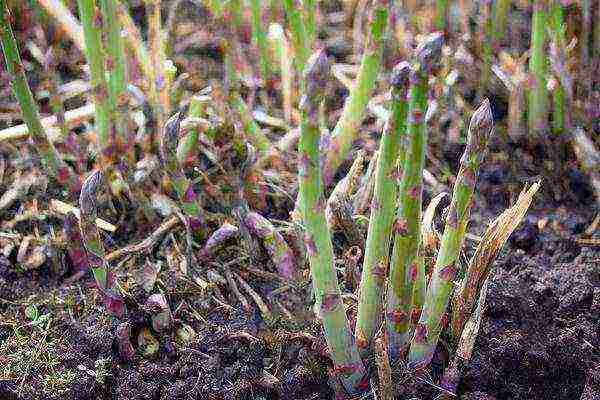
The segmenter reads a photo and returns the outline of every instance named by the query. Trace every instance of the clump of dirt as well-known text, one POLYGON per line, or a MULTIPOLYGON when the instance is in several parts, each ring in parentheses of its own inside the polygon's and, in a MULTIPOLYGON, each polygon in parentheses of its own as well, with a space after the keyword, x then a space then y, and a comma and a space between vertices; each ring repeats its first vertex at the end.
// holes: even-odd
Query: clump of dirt
MULTIPOLYGON (((600 398, 594 374, 600 366, 600 322, 598 305, 600 274, 598 267, 600 252, 581 248, 576 244, 569 241, 547 241, 531 253, 516 248, 498 262, 497 272, 491 278, 487 300, 487 313, 476 344, 473 358, 461 386, 461 392, 472 392, 469 399, 527 399, 538 398, 562 400, 600 398)), ((532 229, 526 225, 523 230, 532 229)))

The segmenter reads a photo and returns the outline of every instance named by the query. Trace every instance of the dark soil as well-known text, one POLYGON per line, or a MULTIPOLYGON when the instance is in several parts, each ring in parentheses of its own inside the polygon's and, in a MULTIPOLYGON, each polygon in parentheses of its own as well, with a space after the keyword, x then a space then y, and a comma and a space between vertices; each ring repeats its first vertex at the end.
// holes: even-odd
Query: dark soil
MULTIPOLYGON (((233 296, 227 296, 234 309, 223 310, 203 303, 202 297, 172 293, 169 298, 177 325, 188 324, 196 331, 195 339, 183 345, 172 334, 159 336, 160 352, 149 360, 137 354, 132 363, 120 359, 113 334, 116 322, 103 311, 89 276, 83 284, 60 287, 69 270, 59 274, 45 269, 15 275, 5 264, 1 277, 0 308, 5 318, 0 330, 3 346, 1 355, 5 368, 16 368, 15 360, 28 365, 22 380, 0 380, 1 399, 252 399, 330 399, 333 395, 328 383, 328 361, 322 336, 312 320, 289 325, 277 320, 266 325, 256 309, 246 314, 233 296), (41 314, 50 313, 52 324, 16 329, 8 320, 24 326, 23 306, 37 303, 41 314)), ((598 370, 600 366, 600 253, 597 247, 581 246, 573 240, 591 221, 593 215, 589 208, 542 207, 538 202, 512 237, 496 262, 489 286, 486 312, 472 360, 460 383, 459 392, 466 399, 573 399, 588 400, 600 398, 598 370), (540 232, 540 219, 547 222, 540 232)), ((422 382, 408 380, 398 388, 398 399, 409 393, 415 398, 433 399, 440 395, 438 389, 422 382)), ((473 226, 483 227, 488 203, 495 200, 494 179, 485 178, 481 186, 486 198, 479 200, 473 226)), ((132 316, 134 336, 148 321, 141 311, 132 316)), ((261 287, 268 300, 270 288, 259 280, 252 280, 253 285, 261 287)), ((297 299, 309 295, 301 291, 284 297, 297 299)), ((298 305, 308 311, 310 304, 298 305)))

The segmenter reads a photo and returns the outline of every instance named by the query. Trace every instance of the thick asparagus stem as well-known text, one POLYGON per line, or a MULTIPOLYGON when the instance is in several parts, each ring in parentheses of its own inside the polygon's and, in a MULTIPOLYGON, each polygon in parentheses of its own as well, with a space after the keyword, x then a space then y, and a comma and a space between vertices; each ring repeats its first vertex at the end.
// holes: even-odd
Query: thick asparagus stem
POLYGON ((302 0, 303 8, 306 31, 307 36, 309 40, 308 49, 312 48, 312 46, 316 38, 317 33, 316 20, 316 15, 318 7, 318 0, 302 0))
POLYGON ((548 95, 546 85, 546 58, 545 49, 547 22, 546 13, 546 0, 534 0, 533 5, 532 30, 531 41, 531 54, 529 64, 529 71, 532 76, 532 80, 529 95, 529 105, 528 109, 529 127, 530 134, 541 137, 547 128, 548 95))
MULTIPOLYGON (((565 130, 565 90, 561 82, 554 88, 552 95, 553 99, 553 115, 552 119, 553 123, 553 132, 556 134, 562 134, 565 130)), ((564 18, 564 9, 561 3, 556 0, 552 6, 552 13, 553 45, 563 50, 566 45, 564 18)))
POLYGON ((81 214, 80 223, 80 229, 87 257, 87 263, 90 267, 99 290, 104 294, 107 309, 117 316, 122 316, 125 310, 123 300, 114 287, 114 277, 111 272, 106 257, 105 249, 100 236, 99 230, 95 223, 97 215, 97 208, 96 201, 99 191, 103 184, 104 179, 102 170, 96 170, 89 175, 85 180, 82 186, 79 201, 81 214))
POLYGON ((320 168, 320 154, 319 150, 320 134, 318 119, 319 110, 328 73, 328 64, 326 54, 321 51, 311 56, 304 73, 305 91, 301 104, 301 135, 299 145, 299 178, 300 208, 305 230, 305 240, 310 266, 317 308, 320 312, 328 346, 341 382, 346 390, 352 393, 358 392, 365 383, 365 371, 349 328, 334 266, 334 258, 330 231, 325 218, 325 203, 320 168))
POLYGON ((50 141, 40 119, 38 107, 34 99, 26 78, 16 41, 11 26, 11 15, 5 0, 0 0, 0 17, 1 41, 7 69, 10 75, 12 90, 19 103, 24 120, 28 128, 30 137, 52 175, 62 184, 68 185, 72 193, 76 193, 80 187, 79 179, 61 158, 59 153, 50 141))
POLYGON ((128 133, 129 111, 129 105, 127 88, 126 63, 123 41, 121 33, 121 24, 118 18, 118 13, 117 0, 101 0, 101 7, 104 20, 104 28, 107 33, 106 47, 107 53, 106 67, 108 74, 108 83, 109 97, 111 109, 111 116, 116 128, 117 138, 117 143, 122 157, 130 164, 134 162, 133 145, 134 137, 128 133))
POLYGON ((296 5, 294 0, 283 0, 283 5, 288 21, 290 29, 293 47, 295 55, 295 63, 298 71, 303 71, 307 60, 310 55, 309 39, 304 21, 302 17, 300 9, 296 5))
POLYGON ((485 99, 472 116, 468 132, 467 145, 461 159, 459 172, 454 187, 452 200, 448 212, 440 247, 430 282, 428 287, 424 306, 412 340, 409 355, 409 364, 415 368, 422 368, 428 365, 432 357, 442 329, 442 317, 446 310, 455 277, 457 273, 457 260, 464 237, 470 214, 471 203, 480 166, 487 152, 487 145, 493 131, 493 120, 489 100, 485 99))
POLYGON ((414 286, 422 283, 417 284, 417 279, 424 279, 425 273, 418 268, 424 268, 424 264, 418 262, 418 254, 421 238, 421 213, 423 172, 427 139, 425 120, 429 76, 436 67, 441 57, 442 35, 438 33, 430 35, 427 39, 417 50, 414 67, 410 77, 410 101, 408 113, 408 135, 410 142, 406 152, 399 192, 398 208, 394 225, 395 236, 390 264, 390 275, 386 315, 386 331, 388 335, 389 348, 388 352, 393 363, 397 361, 406 348, 410 337, 411 325, 410 313, 414 286))
POLYGON ((383 288, 387 276, 389 247, 397 189, 398 166, 396 162, 402 138, 406 133, 406 123, 408 88, 410 66, 408 62, 400 62, 394 69, 392 78, 391 103, 392 112, 387 125, 384 129, 380 147, 380 154, 378 159, 374 195, 371 205, 371 212, 362 271, 360 298, 359 302, 355 335, 360 354, 363 359, 369 356, 372 342, 380 324, 380 318, 383 288))
POLYGON ((260 73, 263 81, 267 84, 271 74, 267 40, 265 31, 263 28, 261 0, 252 0, 250 1, 252 17, 252 31, 254 40, 258 48, 259 53, 260 73))
POLYGON ((493 3, 492 20, 492 30, 493 46, 495 49, 499 48, 500 44, 504 39, 507 27, 508 14, 510 10, 511 4, 511 0, 498 0, 493 3))
POLYGON ((95 107, 95 123, 99 148, 103 158, 108 163, 113 163, 118 153, 116 146, 116 140, 115 131, 111 129, 109 93, 105 73, 105 53, 102 44, 102 15, 94 0, 78 0, 78 5, 85 38, 85 53, 87 62, 90 68, 90 77, 92 89, 92 94, 95 107))
POLYGON ((447 21, 448 4, 448 0, 436 0, 435 17, 435 28, 438 30, 445 30, 447 21))
POLYGON ((283 99, 283 107, 285 120, 289 124, 292 119, 292 88, 293 70, 292 65, 291 52, 289 48, 289 44, 283 29, 280 24, 271 24, 269 28, 268 40, 270 41, 273 52, 278 60, 280 65, 281 83, 281 88, 283 99))
POLYGON ((364 117, 366 107, 371 96, 380 67, 388 16, 389 0, 375 0, 371 11, 370 20, 369 37, 363 54, 359 71, 354 86, 345 102, 342 114, 336 125, 332 134, 332 141, 328 150, 323 170, 323 177, 325 185, 330 184, 337 169, 346 157, 357 134, 364 117))

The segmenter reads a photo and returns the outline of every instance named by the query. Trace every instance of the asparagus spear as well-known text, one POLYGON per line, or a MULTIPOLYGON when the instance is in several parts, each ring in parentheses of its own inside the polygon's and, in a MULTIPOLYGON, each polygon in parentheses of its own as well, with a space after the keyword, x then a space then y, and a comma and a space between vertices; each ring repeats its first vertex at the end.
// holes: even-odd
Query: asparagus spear
POLYGON ((113 286, 113 277, 106 259, 105 249, 100 236, 99 230, 95 223, 97 215, 97 209, 96 200, 100 189, 104 181, 104 173, 99 169, 92 172, 85 180, 82 186, 79 201, 81 213, 80 226, 81 236, 83 240, 87 258, 87 263, 91 268, 94 277, 99 290, 104 294, 107 309, 119 317, 123 316, 125 310, 123 300, 113 286))
POLYGON ((332 134, 332 142, 328 150, 323 172, 323 178, 326 185, 330 184, 337 169, 346 157, 357 134, 360 125, 364 117, 366 107, 371 96, 380 67, 383 49, 388 16, 389 0, 375 0, 371 12, 370 18, 369 37, 363 54, 359 71, 353 88, 345 102, 344 108, 332 134))
POLYGON ((252 0, 250 1, 252 17, 252 28, 253 36, 259 51, 260 73, 265 84, 267 84, 271 74, 270 62, 269 61, 268 47, 266 34, 263 28, 261 0, 252 0))
POLYGON ((428 365, 432 357, 442 329, 442 317, 446 310, 454 280, 457 273, 457 260, 464 237, 470 214, 470 209, 475 186, 480 166, 486 154, 488 142, 493 132, 493 122, 489 100, 485 99, 473 114, 468 131, 467 145, 461 158, 459 172, 454 187, 452 199, 446 219, 445 227, 440 247, 430 282, 428 287, 424 306, 411 343, 409 358, 409 365, 419 369, 428 365))
POLYGON ((411 329, 410 313, 414 286, 423 285, 416 280, 424 278, 424 264, 418 262, 418 254, 421 238, 421 213, 423 172, 427 139, 425 120, 429 75, 437 68, 441 55, 442 35, 434 32, 417 50, 414 65, 414 69, 411 73, 410 101, 408 115, 408 135, 410 142, 407 152, 399 192, 398 210, 396 215, 394 244, 391 259, 391 266, 386 315, 386 323, 389 345, 389 352, 392 362, 396 362, 407 346, 411 329))
POLYGON ((177 148, 179 137, 180 125, 185 112, 178 112, 167 121, 160 137, 160 150, 161 162, 165 168, 167 174, 171 180, 180 201, 181 207, 186 216, 191 230, 195 231, 201 236, 205 235, 205 219, 204 212, 199 202, 191 181, 187 178, 180 165, 177 156, 177 148))
POLYGON ((39 112, 26 78, 16 41, 10 24, 11 16, 5 0, 0 0, 0 36, 7 69, 10 75, 12 90, 20 105, 24 120, 28 128, 30 136, 36 148, 47 165, 50 172, 60 183, 69 185, 71 192, 76 193, 80 187, 79 179, 61 158, 58 152, 49 139, 40 119, 39 112))
POLYGON ((320 168, 320 156, 319 152, 320 132, 318 120, 319 110, 328 73, 328 64, 326 55, 322 50, 310 56, 304 75, 305 92, 301 104, 301 135, 299 145, 299 188, 300 208, 305 230, 305 241, 310 265, 317 308, 319 308, 324 328, 326 340, 341 382, 346 390, 351 393, 358 392, 368 380, 365 380, 365 370, 350 332, 334 266, 334 258, 330 231, 325 218, 325 203, 320 168))
POLYGON ((95 123, 99 147, 103 158, 109 163, 113 163, 118 155, 115 132, 111 127, 109 93, 106 77, 105 63, 105 53, 102 44, 102 15, 94 0, 78 0, 78 6, 84 33, 85 43, 85 54, 87 62, 90 68, 90 78, 92 89, 92 93, 95 109, 95 123))
POLYGON ((108 74, 108 86, 111 116, 114 121, 117 135, 117 142, 120 149, 121 157, 125 159, 128 164, 132 164, 135 160, 134 150, 133 146, 135 138, 129 132, 130 130, 128 125, 129 117, 128 113, 129 107, 126 73, 126 62, 123 40, 121 32, 121 24, 118 18, 118 7, 117 0, 100 0, 102 12, 105 21, 104 28, 107 32, 106 49, 107 52, 106 67, 108 74))
POLYGON ((392 88, 391 92, 392 100, 392 114, 382 136, 377 167, 374 195, 371 206, 371 212, 362 272, 361 289, 355 335, 362 359, 367 358, 370 353, 372 341, 379 326, 383 287, 387 275, 389 246, 397 188, 397 178, 398 170, 396 162, 402 138, 406 133, 407 98, 410 66, 408 62, 400 62, 394 69, 392 79, 392 88))
POLYGON ((546 0, 534 0, 533 5, 532 30, 531 43, 531 54, 529 64, 529 70, 533 78, 529 95, 529 128, 530 134, 537 136, 543 135, 547 127, 547 119, 548 97, 546 82, 546 57, 544 49, 546 40, 547 19, 546 18, 546 0))
POLYGON ((299 8, 296 5, 294 0, 283 0, 283 6, 289 23, 295 56, 295 64, 298 70, 303 71, 311 50, 309 46, 309 38, 306 27, 299 8))

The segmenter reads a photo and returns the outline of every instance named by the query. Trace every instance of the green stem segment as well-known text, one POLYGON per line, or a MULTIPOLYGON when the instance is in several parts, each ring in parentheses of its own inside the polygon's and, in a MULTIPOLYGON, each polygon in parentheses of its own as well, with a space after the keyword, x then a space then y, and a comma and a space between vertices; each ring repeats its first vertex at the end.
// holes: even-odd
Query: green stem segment
POLYGON ((493 3, 492 20, 492 32, 493 44, 494 48, 499 48, 500 44, 504 39, 504 37, 507 27, 508 15, 510 10, 511 0, 498 0, 493 3))
POLYGON ((528 113, 530 134, 540 137, 544 134, 547 128, 547 120, 548 98, 546 83, 546 56, 545 49, 547 24, 546 11, 546 0, 535 0, 533 3, 531 54, 529 64, 529 71, 532 76, 531 85, 529 93, 529 106, 528 113))
POLYGON ((437 68, 441 57, 442 35, 438 33, 430 35, 424 43, 418 48, 410 78, 410 100, 408 114, 408 135, 410 142, 406 152, 399 192, 398 208, 394 225, 395 234, 390 266, 390 275, 386 315, 386 328, 389 344, 389 354, 393 363, 397 362, 407 348, 413 323, 411 316, 419 314, 420 310, 412 309, 413 288, 424 285, 417 279, 424 279, 424 264, 419 262, 419 250, 421 239, 421 220, 423 173, 427 136, 425 118, 430 75, 437 68))
POLYGON ((115 125, 117 136, 117 141, 121 155, 131 165, 134 161, 133 145, 134 139, 133 135, 129 134, 128 124, 129 118, 129 110, 126 71, 126 63, 123 40, 121 33, 122 30, 121 23, 118 17, 118 7, 117 0, 100 0, 102 12, 104 20, 104 27, 107 33, 106 47, 107 53, 107 60, 106 64, 108 75, 108 86, 111 111, 111 117, 115 125))
POLYGON ((310 42, 307 31, 300 9, 296 5, 294 0, 283 0, 283 5, 288 21, 291 33, 293 48, 294 46, 295 60, 296 66, 299 71, 303 71, 311 50, 309 46, 310 42))
POLYGON ((448 0, 436 0, 435 19, 435 28, 439 30, 446 30, 447 15, 448 5, 448 0))
POLYGON ((107 163, 113 163, 118 154, 115 131, 111 129, 109 92, 105 72, 105 53, 102 44, 102 14, 100 10, 96 5, 95 0, 78 0, 78 4, 81 22, 83 27, 85 42, 85 53, 87 62, 90 68, 90 77, 95 110, 95 122, 98 144, 100 148, 100 152, 107 163))
POLYGON ((323 173, 324 183, 329 186, 338 168, 346 157, 358 133, 358 129, 363 121, 365 110, 372 93, 380 68, 388 16, 389 0, 376 0, 370 15, 370 26, 369 35, 357 77, 354 86, 345 102, 342 114, 336 125, 332 134, 332 142, 327 152, 323 173))
POLYGON ((309 40, 308 48, 312 48, 312 45, 317 37, 316 17, 318 6, 318 0, 303 0, 303 7, 306 30, 306 33, 309 40))
POLYGON ((46 164, 50 172, 60 183, 68 185, 72 193, 78 192, 80 187, 79 179, 61 158, 59 153, 50 141, 40 119, 38 107, 34 99, 27 81, 17 45, 10 22, 11 16, 5 0, 0 0, 0 17, 1 41, 7 69, 10 75, 12 90, 20 105, 24 120, 28 128, 30 136, 37 150, 46 164))
POLYGON ((410 66, 408 62, 401 62, 394 69, 392 79, 392 92, 391 115, 382 137, 377 165, 374 195, 371 206, 371 212, 362 271, 361 288, 355 335, 361 357, 364 359, 370 356, 374 337, 379 327, 382 301, 382 295, 387 275, 390 237, 393 223, 395 202, 397 191, 398 168, 397 159, 403 137, 406 133, 406 118, 408 106, 408 89, 410 66))
MULTIPOLYGON (((556 134, 562 134, 565 130, 565 89, 559 81, 553 92, 553 132, 556 134)), ((564 21, 564 8, 559 1, 555 1, 552 7, 552 25, 554 40, 554 45, 563 50, 566 46, 566 41, 564 21)))
POLYGON ((269 58, 268 45, 265 31, 263 28, 261 0, 250 0, 252 19, 252 30, 254 39, 259 51, 260 74, 266 85, 268 83, 271 73, 269 58))
POLYGON ((259 151, 266 153, 271 147, 271 143, 254 119, 246 103, 239 92, 239 78, 234 63, 234 57, 235 35, 228 29, 228 42, 224 41, 222 42, 224 57, 224 68, 226 77, 226 81, 229 85, 228 102, 232 110, 237 116, 242 123, 243 129, 252 145, 259 151))
POLYGON ((349 328, 336 274, 330 231, 325 216, 325 203, 320 168, 320 153, 319 149, 320 133, 318 118, 320 105, 322 101, 328 73, 328 63, 325 53, 321 51, 314 54, 308 62, 305 72, 305 92, 301 104, 301 133, 299 145, 299 184, 300 208, 305 230, 305 241, 310 265, 317 308, 320 312, 326 339, 338 376, 345 389, 351 393, 359 392, 368 382, 365 371, 349 328))
POLYGON ((480 166, 486 154, 488 143, 493 131, 493 120, 489 100, 485 99, 472 116, 468 132, 467 145, 460 161, 460 169, 454 187, 452 200, 448 212, 440 247, 430 282, 428 287, 424 306, 412 340, 409 355, 409 365, 415 368, 424 368, 429 364, 432 358, 444 324, 444 316, 457 272, 457 261, 463 241, 470 215, 471 203, 480 166))

